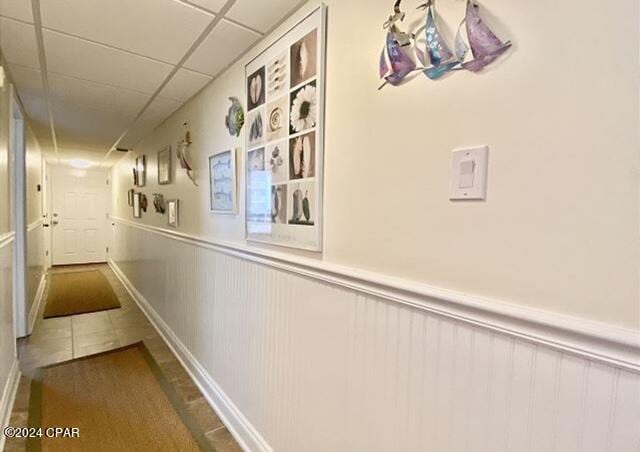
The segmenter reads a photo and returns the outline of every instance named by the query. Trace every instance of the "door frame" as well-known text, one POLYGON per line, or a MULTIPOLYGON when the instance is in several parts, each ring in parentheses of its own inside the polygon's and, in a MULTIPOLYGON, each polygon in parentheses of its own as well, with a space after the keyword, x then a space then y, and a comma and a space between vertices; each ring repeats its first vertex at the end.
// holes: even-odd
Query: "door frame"
POLYGON ((15 337, 23 337, 28 335, 28 316, 26 299, 27 247, 26 200, 26 131, 24 116, 15 92, 15 87, 11 84, 10 95, 10 105, 9 150, 13 163, 11 170, 13 174, 12 201, 14 206, 12 218, 12 224, 15 234, 14 269, 13 278, 14 288, 13 292, 15 337))
POLYGON ((47 262, 50 268, 59 265, 82 265, 108 262, 108 253, 106 253, 104 260, 85 262, 78 264, 56 264, 54 260, 55 238, 54 212, 55 208, 54 204, 55 190, 54 181, 56 173, 65 172, 93 173, 104 177, 104 199, 105 215, 98 220, 103 222, 103 235, 105 248, 108 249, 110 242, 110 236, 109 219, 111 192, 109 183, 110 175, 109 169, 98 166, 92 167, 85 169, 77 169, 65 164, 47 164, 47 172, 46 176, 47 192, 46 196, 48 205, 47 211, 48 221, 50 225, 48 232, 44 233, 48 236, 48 244, 49 254, 47 262))

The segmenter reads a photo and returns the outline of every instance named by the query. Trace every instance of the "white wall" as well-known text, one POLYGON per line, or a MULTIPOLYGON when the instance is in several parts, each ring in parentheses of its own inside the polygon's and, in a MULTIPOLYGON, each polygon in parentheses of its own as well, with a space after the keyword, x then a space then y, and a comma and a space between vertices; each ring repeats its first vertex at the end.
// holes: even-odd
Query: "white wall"
MULTIPOLYGON (((160 126, 112 171, 113 260, 189 356, 213 399, 222 392, 237 425, 249 425, 248 441, 276 450, 464 450, 595 450, 635 451, 640 402, 637 398, 639 355, 637 335, 640 329, 639 160, 638 61, 639 47, 638 2, 536 2, 483 1, 492 25, 516 44, 508 55, 482 75, 459 73, 442 81, 415 80, 403 87, 378 91, 377 64, 384 37, 382 27, 393 2, 328 0, 328 26, 324 253, 317 255, 246 244, 244 238, 244 165, 240 162, 240 214, 234 217, 209 215, 207 157, 216 151, 243 146, 244 137, 230 138, 223 125, 229 96, 244 97, 243 65, 264 48, 261 44, 160 126), (488 201, 454 204, 447 199, 452 148, 476 144, 491 146, 488 201), (126 201, 135 157, 144 152, 148 157, 147 197, 156 191, 181 200, 181 233, 191 236, 164 235, 146 226, 165 228, 166 218, 151 211, 135 222, 126 201), (178 169, 174 185, 156 186, 156 151, 180 139, 188 120, 194 142, 191 148, 199 185, 196 189, 178 169), (322 274, 362 273, 383 296, 364 296, 356 283, 340 286, 304 276, 313 262, 322 274), (398 298, 407 294, 390 287, 415 287, 440 297, 418 297, 415 310, 398 307, 398 298), (296 270, 275 271, 255 257, 265 255, 296 270), (233 251, 220 253, 196 245, 201 238, 233 251), (632 370, 624 370, 612 356, 629 352, 632 370), (497 312, 507 312, 509 327, 501 326, 497 312), (605 344, 606 352, 587 351, 595 344, 605 344), (451 321, 450 309, 464 312, 451 321)), ((451 32, 462 15, 465 2, 438 2, 439 9, 451 32)), ((284 30, 313 8, 311 3, 280 28, 284 30)), ((420 2, 406 2, 408 13, 420 2)))
MULTIPOLYGON (((515 42, 513 51, 481 76, 463 72, 439 82, 416 80, 404 87, 377 92, 377 61, 384 37, 380 26, 389 12, 390 1, 329 1, 325 206, 325 250, 320 259, 455 290, 497 298, 503 301, 630 327, 640 328, 639 233, 638 78, 638 44, 638 2, 623 0, 613 8, 605 2, 519 3, 496 0, 483 2, 501 33, 515 42), (484 143, 491 146, 488 202, 452 203, 447 198, 451 148, 484 143), (606 64, 595 63, 600 55, 606 55, 606 64)), ((181 232, 240 243, 244 242, 243 210, 237 217, 213 217, 207 212, 207 156, 231 146, 243 147, 244 136, 233 140, 223 128, 229 95, 243 97, 243 65, 259 48, 209 86, 134 150, 149 157, 147 196, 156 191, 181 199, 181 232), (190 122, 194 143, 192 147, 200 188, 193 187, 180 170, 175 185, 156 187, 155 152, 180 138, 184 121, 190 122)), ((132 218, 126 200, 134 154, 115 169, 113 211, 117 216, 132 218)), ((465 2, 441 2, 438 7, 450 28, 461 15, 465 2)), ((142 223, 163 226, 166 219, 148 213, 142 223)), ((415 2, 407 2, 406 11, 412 11, 415 2)))

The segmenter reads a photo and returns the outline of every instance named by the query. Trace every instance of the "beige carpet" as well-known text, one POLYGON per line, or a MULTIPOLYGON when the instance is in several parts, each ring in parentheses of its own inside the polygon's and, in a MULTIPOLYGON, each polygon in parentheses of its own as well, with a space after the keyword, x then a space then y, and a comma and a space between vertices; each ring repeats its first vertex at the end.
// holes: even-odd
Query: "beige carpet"
POLYGON ((68 427, 78 427, 79 438, 34 438, 27 441, 27 451, 159 451, 211 451, 212 449, 170 384, 142 342, 127 347, 42 368, 38 370, 32 382, 29 412, 29 428, 68 427))
POLYGON ((58 317, 107 310, 121 307, 117 297, 106 277, 98 270, 63 273, 55 273, 51 275, 47 302, 44 312, 44 318, 58 317))

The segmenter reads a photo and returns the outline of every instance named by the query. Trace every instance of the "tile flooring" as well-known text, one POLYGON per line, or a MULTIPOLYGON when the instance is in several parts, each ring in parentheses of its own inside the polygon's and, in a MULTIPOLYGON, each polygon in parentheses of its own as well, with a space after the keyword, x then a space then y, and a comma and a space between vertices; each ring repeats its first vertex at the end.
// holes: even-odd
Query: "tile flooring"
MULTIPOLYGON (((36 368, 121 347, 138 342, 143 341, 164 373, 185 403, 189 411, 216 450, 220 452, 234 452, 242 451, 230 433, 209 405, 182 366, 108 266, 103 264, 100 265, 58 267, 51 269, 50 273, 93 270, 100 270, 107 277, 120 301, 122 308, 107 311, 49 319, 42 319, 43 302, 32 334, 29 338, 19 340, 18 347, 22 376, 12 414, 10 425, 15 427, 26 426, 28 421, 28 413, 30 378, 36 368)), ((25 451, 26 442, 15 439, 6 441, 5 451, 25 451)))

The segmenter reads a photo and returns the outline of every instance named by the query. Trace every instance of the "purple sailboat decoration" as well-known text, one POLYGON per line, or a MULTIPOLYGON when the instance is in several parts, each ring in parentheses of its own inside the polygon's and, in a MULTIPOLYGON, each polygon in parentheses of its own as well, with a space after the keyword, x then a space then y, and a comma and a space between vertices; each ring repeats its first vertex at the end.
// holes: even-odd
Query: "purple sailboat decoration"
POLYGON ((479 13, 479 5, 473 0, 467 0, 466 13, 465 17, 459 26, 456 38, 456 55, 460 63, 463 68, 473 72, 478 72, 494 61, 508 49, 511 45, 510 41, 503 42, 494 34, 482 20, 479 13), (471 58, 468 51, 471 50, 471 58))
POLYGON ((396 24, 404 20, 405 13, 400 10, 400 6, 401 0, 396 0, 394 7, 394 14, 384 23, 384 28, 388 29, 385 46, 381 54, 379 66, 380 77, 386 81, 380 88, 384 87, 388 83, 395 86, 400 85, 408 75, 415 70, 416 66, 414 59, 410 56, 412 35, 399 30, 396 24))
POLYGON ((426 53, 428 57, 428 61, 424 54, 420 49, 416 48, 416 54, 418 59, 424 67, 423 72, 428 78, 435 80, 443 76, 457 66, 459 62, 457 58, 450 49, 440 33, 437 26, 437 18, 433 0, 428 0, 426 3, 418 7, 418 9, 426 9, 426 24, 418 30, 416 34, 420 32, 424 29, 426 36, 426 53))

